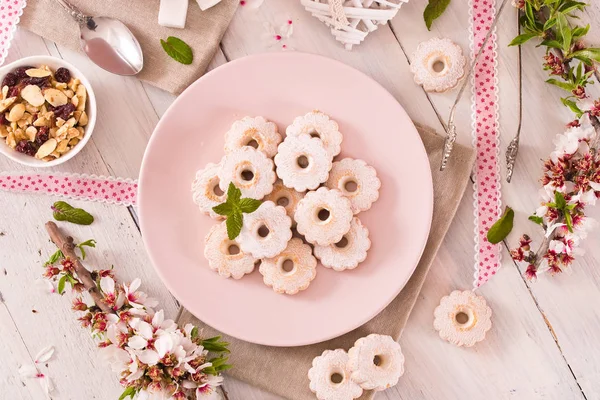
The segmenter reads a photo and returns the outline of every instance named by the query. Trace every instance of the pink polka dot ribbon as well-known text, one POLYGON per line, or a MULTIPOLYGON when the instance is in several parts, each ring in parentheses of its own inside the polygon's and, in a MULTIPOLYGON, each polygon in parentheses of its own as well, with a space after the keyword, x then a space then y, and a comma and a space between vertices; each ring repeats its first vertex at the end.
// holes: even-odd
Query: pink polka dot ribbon
POLYGON ((137 203, 138 184, 136 180, 91 175, 69 174, 59 173, 41 174, 19 173, 0 173, 0 191, 37 194, 43 194, 73 199, 93 201, 129 206, 137 203))
MULTIPOLYGON (((475 264, 474 287, 478 288, 489 280, 496 272, 500 265, 501 246, 488 243, 486 235, 490 227, 499 217, 501 202, 500 197, 499 142, 498 115, 496 35, 494 31, 485 46, 471 77, 472 81, 472 101, 473 107, 472 130, 474 144, 477 154, 477 160, 474 174, 475 180, 474 186, 475 246, 475 264)), ((473 60, 479 50, 494 20, 495 12, 495 0, 470 0, 470 24, 471 56, 473 60)))
POLYGON ((0 0, 0 65, 3 64, 8 53, 9 47, 21 15, 22 15, 23 9, 26 5, 26 0, 0 0))

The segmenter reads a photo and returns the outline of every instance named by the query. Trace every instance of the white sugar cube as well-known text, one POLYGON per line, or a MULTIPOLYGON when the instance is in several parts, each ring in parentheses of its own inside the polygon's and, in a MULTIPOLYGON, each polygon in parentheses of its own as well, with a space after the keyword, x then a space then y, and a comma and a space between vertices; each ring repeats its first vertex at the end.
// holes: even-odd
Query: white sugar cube
POLYGON ((176 28, 184 28, 185 26, 188 4, 188 0, 161 0, 158 17, 158 23, 162 26, 176 28))
POLYGON ((222 0, 196 0, 198 4, 203 11, 208 9, 212 7, 221 1, 222 0))

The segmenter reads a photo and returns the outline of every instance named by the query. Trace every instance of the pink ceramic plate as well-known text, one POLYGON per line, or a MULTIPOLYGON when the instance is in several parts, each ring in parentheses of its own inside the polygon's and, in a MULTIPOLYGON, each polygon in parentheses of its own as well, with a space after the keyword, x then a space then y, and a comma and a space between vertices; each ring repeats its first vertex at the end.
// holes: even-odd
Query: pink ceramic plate
POLYGON ((369 77, 339 62, 318 56, 293 52, 252 56, 231 62, 210 72, 189 87, 172 105, 158 124, 146 151, 142 166, 139 204, 142 234, 152 262, 167 286, 186 308, 203 321, 222 332, 247 341, 271 346, 298 346, 319 342, 344 334, 368 321, 390 303, 404 286, 419 261, 429 233, 433 202, 430 168, 423 145, 415 128, 405 111, 387 91, 369 77), (317 108, 337 121, 344 136, 340 158, 346 157, 360 158, 375 167, 382 182, 380 197, 369 211, 359 214, 361 221, 368 227, 373 245, 366 261, 353 271, 338 272, 319 266, 316 277, 307 290, 292 296, 278 294, 264 284, 258 270, 240 280, 225 279, 210 270, 203 256, 204 237, 215 221, 200 212, 193 202, 190 188, 196 172, 210 162, 218 163, 223 155, 224 134, 237 118, 260 115, 277 123, 281 133, 294 118, 317 108))

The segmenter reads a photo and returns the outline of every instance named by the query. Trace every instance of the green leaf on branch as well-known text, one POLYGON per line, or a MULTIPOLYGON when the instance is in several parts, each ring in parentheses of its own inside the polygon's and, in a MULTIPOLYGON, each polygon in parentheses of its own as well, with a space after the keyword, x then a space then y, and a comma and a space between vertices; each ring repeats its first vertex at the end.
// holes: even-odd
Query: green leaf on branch
POLYGON ((94 248, 96 247, 96 242, 94 239, 90 239, 88 240, 77 245, 77 246, 80 250, 82 255, 82 260, 85 260, 86 256, 86 251, 85 253, 84 247, 86 246, 94 248))
POLYGON ((526 1, 525 4, 525 13, 526 19, 529 24, 529 26, 534 27, 536 23, 533 7, 530 1, 526 1))
POLYGON ((545 81, 548 83, 554 85, 560 88, 570 92, 576 89, 576 85, 572 83, 557 80, 557 79, 552 78, 545 81))
POLYGON ((53 253, 44 265, 50 265, 54 264, 59 260, 65 257, 64 256, 64 255, 60 249, 53 253))
POLYGON ((572 30, 572 34, 573 40, 576 40, 587 34, 590 28, 590 25, 588 24, 584 27, 576 27, 572 30))
POLYGON ((72 289, 78 282, 71 274, 65 274, 65 276, 70 284, 71 286, 72 289))
POLYGON ((563 211, 566 209, 567 205, 566 201, 562 193, 557 191, 555 193, 555 204, 557 209, 563 211))
POLYGON ((553 27, 557 22, 557 19, 555 18, 550 18, 544 23, 543 30, 546 31, 553 27))
POLYGON ((529 32, 520 35, 514 38, 509 44, 509 46, 513 46, 520 45, 530 40, 531 39, 539 36, 539 34, 535 32, 529 32))
POLYGON ((573 227, 572 218, 570 214, 571 213, 565 212, 564 214, 565 218, 565 222, 568 228, 569 232, 573 233, 573 227))
POLYGON ((194 326, 191 331, 190 334, 192 339, 196 339, 194 338, 198 337, 199 331, 197 326, 194 326))
POLYGON ((228 347, 229 343, 220 340, 222 336, 218 336, 202 340, 201 345, 207 350, 212 352, 223 353, 228 353, 229 351, 228 347))
POLYGON ((567 98, 561 98, 561 102, 566 106, 573 112, 575 113, 578 118, 579 118, 583 115, 583 111, 579 108, 576 102, 567 98))
POLYGON ((587 5, 586 3, 575 1, 566 1, 559 7, 558 11, 564 14, 568 14, 574 11, 579 10, 583 10, 587 5))
POLYGON ((535 215, 532 215, 527 219, 539 225, 543 225, 543 218, 535 215))
POLYGON ((545 46, 558 49, 561 49, 562 47, 561 43, 556 40, 552 39, 548 39, 543 41, 539 44, 542 46, 545 46))
POLYGON ((123 400, 130 396, 131 399, 135 398, 134 397, 137 393, 137 389, 134 389, 136 388, 129 386, 131 387, 127 387, 123 393, 122 393, 118 399, 119 400, 123 400))
POLYGON ((431 27, 434 20, 441 16, 446 9, 449 4, 451 0, 429 0, 428 4, 424 11, 423 16, 427 29, 431 31, 431 27))
POLYGON ((567 20, 564 14, 558 14, 557 19, 557 33, 559 37, 559 41, 561 42, 562 46, 562 50, 566 53, 568 53, 570 49, 572 41, 572 34, 571 29, 567 20))
POLYGON ((579 57, 590 59, 595 61, 600 62, 600 48, 587 48, 585 49, 579 50, 572 53, 571 56, 575 58, 582 59, 579 57))
POLYGON ((169 36, 166 41, 160 38, 160 43, 166 53, 172 58, 182 64, 188 65, 193 62, 193 53, 191 47, 186 43, 182 40, 178 38, 173 36, 169 36))
POLYGON ((54 203, 52 207, 53 213, 53 217, 58 221, 65 221, 81 225, 90 225, 94 221, 94 217, 90 214, 84 210, 80 208, 75 208, 63 201, 59 201, 54 203))
POLYGON ((64 292, 65 285, 67 280, 67 276, 65 273, 60 279, 58 283, 57 290, 60 295, 62 295, 64 292))
POLYGON ((514 212, 511 208, 507 206, 503 214, 498 221, 496 221, 488 231, 487 234, 487 238, 490 243, 495 244, 499 243, 506 238, 513 228, 514 212))

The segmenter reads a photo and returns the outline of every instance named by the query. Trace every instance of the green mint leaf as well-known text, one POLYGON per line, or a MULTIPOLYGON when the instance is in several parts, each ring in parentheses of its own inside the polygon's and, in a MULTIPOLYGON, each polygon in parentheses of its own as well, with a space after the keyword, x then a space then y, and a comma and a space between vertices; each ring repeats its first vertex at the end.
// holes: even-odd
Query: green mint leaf
POLYGON ((57 289, 58 293, 62 295, 64 293, 65 283, 66 285, 67 276, 65 273, 59 280, 57 289))
POLYGON ((190 334, 192 339, 196 339, 194 338, 198 337, 199 331, 197 326, 194 326, 192 329, 190 334))
POLYGON ((533 222, 539 225, 543 225, 543 218, 538 216, 532 215, 531 214, 528 219, 533 222))
POLYGON ((82 255, 82 260, 85 260, 86 256, 86 254, 84 248, 86 246, 94 248, 96 247, 96 242, 94 239, 90 239, 88 240, 77 245, 77 246, 80 250, 82 255))
POLYGON ((509 44, 509 46, 521 45, 522 44, 526 42, 535 37, 539 37, 539 34, 534 32, 529 32, 520 35, 514 38, 509 44))
POLYGON ((429 0, 428 4, 424 11, 423 16, 427 29, 431 31, 431 27, 434 20, 441 16, 446 9, 449 4, 450 4, 450 0, 429 0))
POLYGON ((499 243, 506 238, 513 228, 514 212, 511 208, 507 206, 503 214, 498 221, 492 225, 487 234, 487 238, 490 243, 495 244, 499 243))
POLYGON ((242 212, 237 211, 228 216, 226 222, 228 237, 231 240, 233 240, 240 234, 243 222, 242 212))
POLYGON ((81 225, 90 225, 94 220, 93 216, 84 210, 79 208, 75 208, 63 201, 59 201, 54 203, 52 207, 53 213, 53 217, 58 221, 65 221, 81 225))
POLYGON ((64 255, 60 249, 53 253, 44 265, 51 265, 57 262, 59 259, 64 258, 64 255))
POLYGON ((600 62, 600 48, 588 48, 580 50, 579 50, 572 53, 571 56, 580 59, 581 57, 593 60, 599 62, 600 62))
POLYGON ((572 84, 574 83, 560 81, 556 79, 550 78, 552 79, 547 79, 546 82, 556 86, 570 92, 571 91, 575 89, 576 89, 576 85, 572 84))
POLYGON ((180 63, 187 65, 191 64, 193 61, 193 53, 191 47, 186 43, 182 40, 176 37, 169 36, 166 41, 162 39, 160 41, 163 48, 166 53, 172 58, 180 63))
POLYGON ((122 393, 118 399, 119 400, 123 400, 128 397, 130 397, 132 400, 138 391, 133 387, 127 387, 123 393, 122 393))
POLYGON ((242 194, 240 189, 239 189, 231 182, 230 182, 228 187, 227 194, 227 202, 233 205, 237 205, 240 199, 242 194))
POLYGON ((257 210, 262 203, 262 201, 253 199, 251 198, 242 198, 239 203, 239 206, 240 210, 244 213, 251 213, 257 210))
POLYGON ((555 193, 555 200, 556 208, 559 210, 563 211, 566 209, 567 205, 566 201, 562 193, 557 191, 555 193))
POLYGON ((226 202, 224 202, 212 208, 214 212, 218 214, 218 215, 227 216, 231 214, 233 210, 233 209, 230 203, 226 202))

